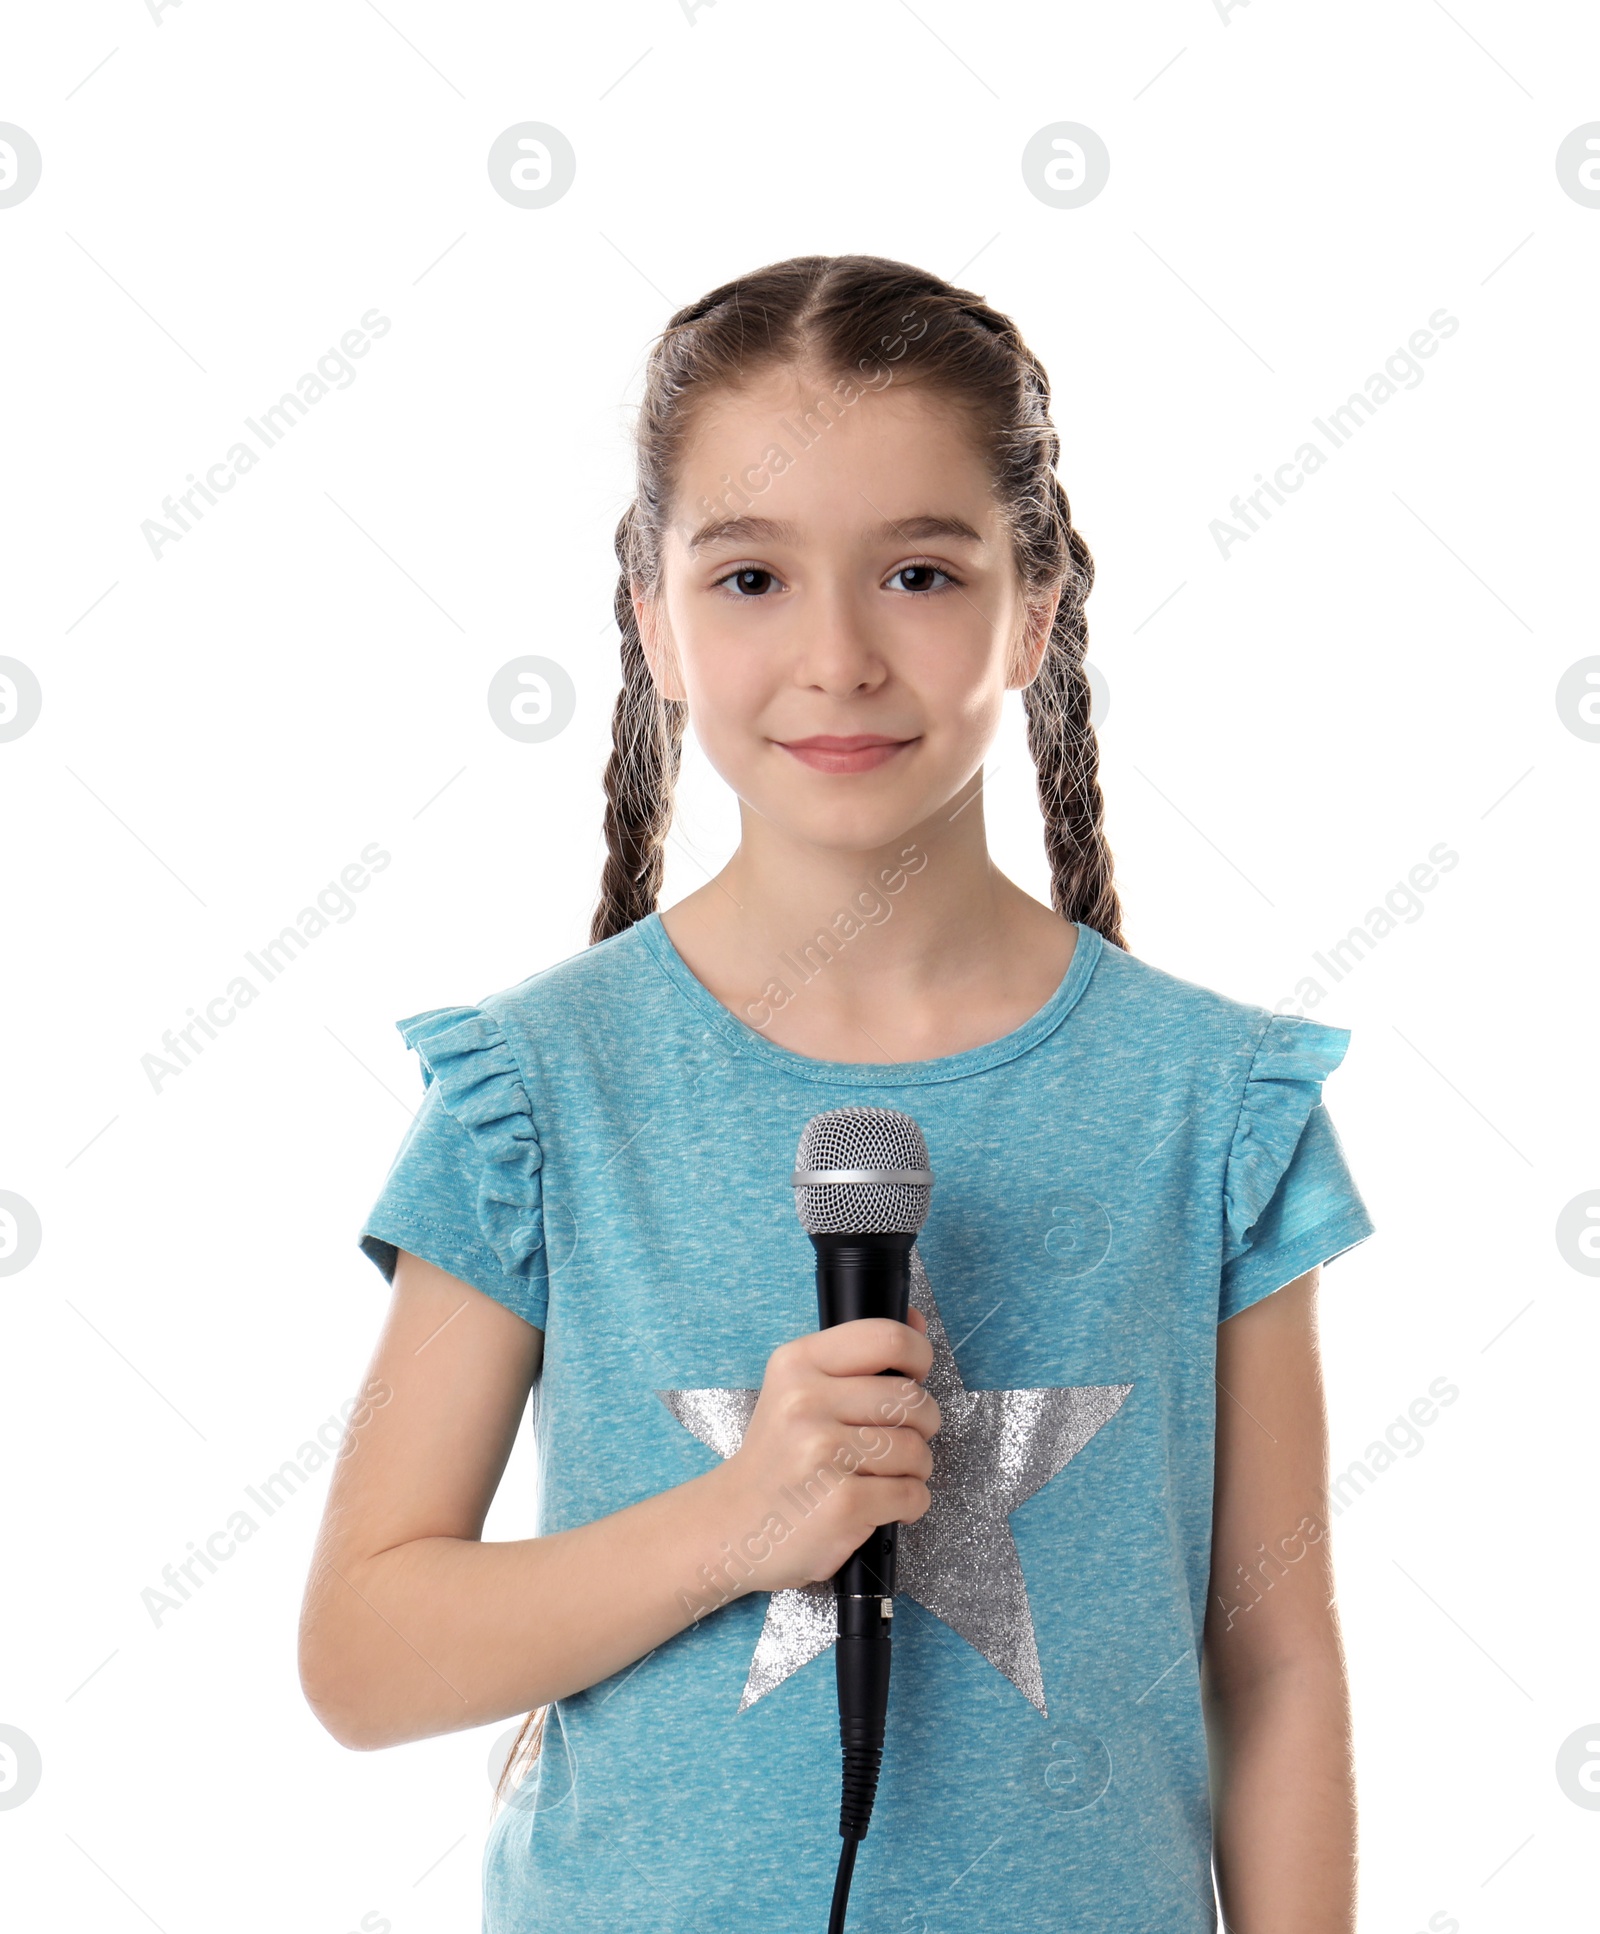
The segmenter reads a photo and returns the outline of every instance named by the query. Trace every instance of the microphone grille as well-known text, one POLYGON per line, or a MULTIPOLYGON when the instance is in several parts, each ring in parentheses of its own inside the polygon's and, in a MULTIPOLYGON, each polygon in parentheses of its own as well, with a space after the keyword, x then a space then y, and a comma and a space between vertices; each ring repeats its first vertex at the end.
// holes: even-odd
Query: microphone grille
POLYGON ((845 1107, 814 1116, 801 1136, 793 1179, 798 1218, 809 1234, 918 1232, 928 1214, 932 1179, 925 1141, 918 1124, 909 1116, 883 1108, 845 1107))

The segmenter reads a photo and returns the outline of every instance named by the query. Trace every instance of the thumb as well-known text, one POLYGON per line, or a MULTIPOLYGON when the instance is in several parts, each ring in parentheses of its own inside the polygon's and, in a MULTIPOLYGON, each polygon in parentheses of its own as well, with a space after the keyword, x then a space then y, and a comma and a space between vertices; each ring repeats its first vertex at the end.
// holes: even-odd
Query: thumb
POLYGON ((913 1305, 908 1307, 908 1325, 923 1334, 927 1334, 927 1323, 923 1313, 913 1305))

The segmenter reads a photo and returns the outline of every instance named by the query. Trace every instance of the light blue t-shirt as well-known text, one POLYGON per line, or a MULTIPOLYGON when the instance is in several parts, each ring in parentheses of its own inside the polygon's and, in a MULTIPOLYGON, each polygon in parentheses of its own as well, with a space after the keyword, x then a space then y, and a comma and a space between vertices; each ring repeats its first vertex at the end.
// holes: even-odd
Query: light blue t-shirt
MULTIPOLYGON (((1080 922, 1071 966, 1045 1006, 1001 1040, 933 1060, 869 1065, 820 1061, 780 1047, 730 1013, 694 978, 656 917, 477 1004, 432 1009, 396 1024, 421 1060, 426 1091, 359 1241, 387 1278, 402 1247, 473 1285, 546 1333, 534 1411, 543 1533, 586 1523, 690 1478, 733 1450, 751 1399, 778 1344, 817 1327, 813 1248, 796 1219, 790 1175, 802 1128, 815 1113, 849 1104, 896 1108, 921 1124, 936 1179, 918 1246, 918 1292, 942 1339, 930 1385, 942 1406, 928 1519, 904 1531, 882 1783, 852 1884, 849 1926, 863 1934, 1214 1934, 1208 1765, 1198 1671, 1210 1563, 1217 1324, 1374 1232, 1320 1093, 1348 1046, 1348 1030, 1234 1001, 1140 961, 1080 922)), ((643 1659, 549 1710, 540 1759, 491 1827, 483 1864, 485 1934, 732 1930, 821 1934, 838 1861, 840 1764, 833 1652, 796 1594, 757 1593, 715 1607, 643 1659)))

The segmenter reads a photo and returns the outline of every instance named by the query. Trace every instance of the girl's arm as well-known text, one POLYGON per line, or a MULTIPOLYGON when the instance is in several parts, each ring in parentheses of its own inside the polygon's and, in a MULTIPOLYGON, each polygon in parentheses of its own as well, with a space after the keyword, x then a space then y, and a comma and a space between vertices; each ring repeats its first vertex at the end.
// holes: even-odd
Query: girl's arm
POLYGON ((1204 1639, 1203 1691, 1211 1758, 1217 1883, 1224 1921, 1231 1934, 1354 1934, 1356 1884, 1356 1811, 1348 1688, 1336 1613, 1328 1532, 1326 1419, 1315 1325, 1315 1269, 1220 1324, 1217 1355, 1218 1411, 1211 1585, 1204 1639))
POLYGON ((352 1748, 377 1748, 517 1716, 610 1677, 724 1602, 832 1573, 880 1522, 916 1520, 926 1509, 937 1404, 917 1383, 882 1382, 872 1373, 893 1366, 921 1379, 932 1363, 921 1326, 864 1321, 797 1339, 775 1350, 741 1451, 695 1478, 580 1527, 517 1542, 483 1543, 482 1529, 543 1354, 543 1334, 478 1289, 402 1250, 394 1272, 392 1305, 332 1480, 301 1615, 300 1676, 311 1708, 334 1738, 352 1748), (728 1550, 759 1532, 783 1486, 803 1484, 820 1461, 845 1475, 788 1540, 728 1577, 728 1550), (884 1421, 886 1392, 917 1391, 884 1421), (708 1592, 704 1570, 727 1577, 726 1589, 708 1592), (863 1453, 859 1428, 879 1420, 863 1453))
POLYGON ((346 1747, 372 1749, 516 1716, 618 1670, 690 1622, 674 1595, 716 1551, 722 1516, 718 1485, 699 1479, 580 1530, 545 1539, 484 1543, 482 1530, 543 1355, 544 1334, 483 1293, 402 1250, 394 1273, 392 1305, 369 1372, 368 1393, 337 1461, 302 1612, 299 1665, 307 1699, 326 1729, 346 1747))

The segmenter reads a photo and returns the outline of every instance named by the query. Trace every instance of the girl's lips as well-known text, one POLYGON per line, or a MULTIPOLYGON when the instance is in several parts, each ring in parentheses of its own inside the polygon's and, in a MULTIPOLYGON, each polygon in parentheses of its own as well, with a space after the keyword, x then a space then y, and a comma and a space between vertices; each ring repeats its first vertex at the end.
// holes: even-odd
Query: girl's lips
POLYGON ((915 742, 895 740, 879 735, 858 735, 847 737, 818 735, 804 740, 777 742, 784 750, 815 770, 832 773, 866 772, 880 766, 915 742))

